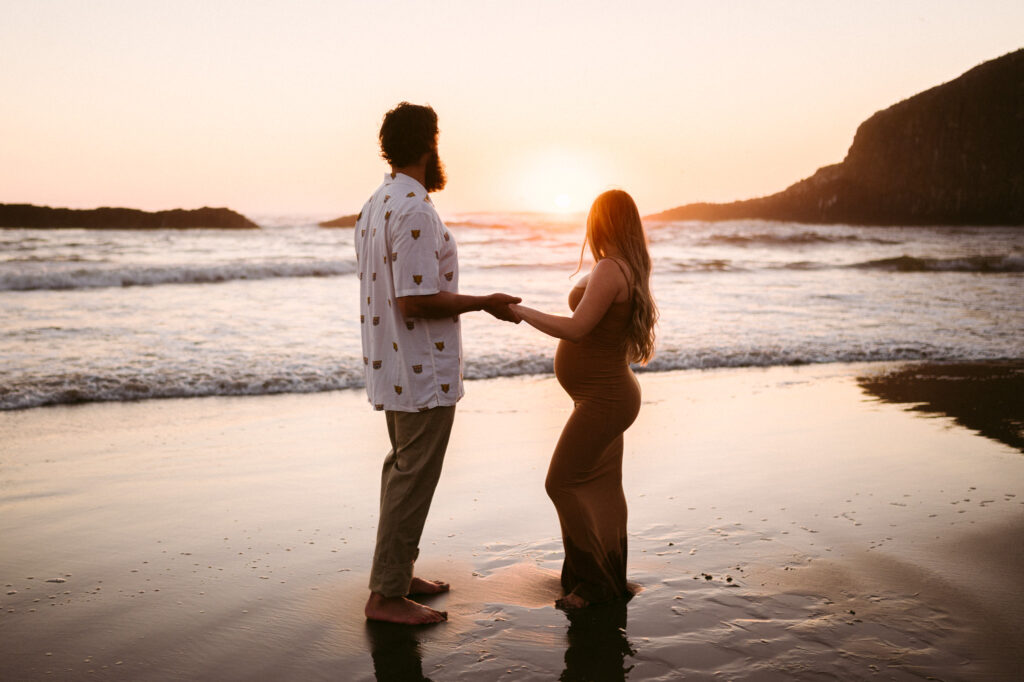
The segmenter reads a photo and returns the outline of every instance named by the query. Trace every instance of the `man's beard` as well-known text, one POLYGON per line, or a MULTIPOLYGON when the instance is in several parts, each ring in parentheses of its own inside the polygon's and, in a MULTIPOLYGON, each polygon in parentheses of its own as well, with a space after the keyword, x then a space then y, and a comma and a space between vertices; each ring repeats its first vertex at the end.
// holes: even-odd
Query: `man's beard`
POLYGON ((428 192, 434 192, 442 190, 445 187, 447 178, 445 174, 444 167, 439 158, 437 151, 433 151, 427 163, 425 174, 425 188, 428 192))

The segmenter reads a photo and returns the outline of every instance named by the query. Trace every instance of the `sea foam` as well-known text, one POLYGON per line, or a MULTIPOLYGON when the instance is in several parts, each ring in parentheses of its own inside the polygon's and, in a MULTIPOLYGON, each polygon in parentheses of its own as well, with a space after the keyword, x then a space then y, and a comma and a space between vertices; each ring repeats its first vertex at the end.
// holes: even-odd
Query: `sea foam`
POLYGON ((26 268, 11 272, 0 272, 0 291, 62 290, 113 287, 148 286, 170 284, 206 284, 242 280, 256 280, 276 278, 325 277, 352 274, 355 270, 355 263, 350 261, 337 261, 242 263, 199 265, 57 267, 26 268))

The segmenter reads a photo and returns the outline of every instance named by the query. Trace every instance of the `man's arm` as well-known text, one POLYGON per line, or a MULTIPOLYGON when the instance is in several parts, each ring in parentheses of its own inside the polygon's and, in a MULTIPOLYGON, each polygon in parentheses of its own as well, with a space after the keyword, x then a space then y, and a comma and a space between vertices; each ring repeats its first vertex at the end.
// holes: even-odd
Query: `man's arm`
POLYGON ((431 295, 397 297, 396 302, 404 318, 436 319, 455 316, 467 312, 482 310, 501 320, 518 323, 520 319, 509 310, 509 304, 519 303, 521 298, 501 293, 496 293, 485 296, 465 295, 442 291, 431 295))

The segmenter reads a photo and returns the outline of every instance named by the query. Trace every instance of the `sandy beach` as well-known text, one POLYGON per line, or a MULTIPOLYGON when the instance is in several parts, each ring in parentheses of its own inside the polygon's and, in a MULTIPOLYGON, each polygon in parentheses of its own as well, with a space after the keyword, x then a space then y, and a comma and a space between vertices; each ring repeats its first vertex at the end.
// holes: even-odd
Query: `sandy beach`
POLYGON ((202 398, 50 407, 0 413, 0 674, 3 680, 72 679, 167 680, 1014 680, 1024 676, 1024 458, 1021 448, 1024 372, 1018 363, 938 367, 873 364, 644 373, 641 417, 626 434, 625 487, 630 506, 630 577, 641 589, 630 603, 570 618, 553 607, 561 555, 557 518, 542 488, 549 454, 572 404, 551 377, 501 378, 470 382, 460 406, 443 474, 423 538, 418 574, 451 581, 453 592, 426 601, 449 612, 450 622, 426 629, 367 624, 362 615, 375 526, 379 468, 387 445, 382 416, 370 410, 361 391, 231 398, 202 398))

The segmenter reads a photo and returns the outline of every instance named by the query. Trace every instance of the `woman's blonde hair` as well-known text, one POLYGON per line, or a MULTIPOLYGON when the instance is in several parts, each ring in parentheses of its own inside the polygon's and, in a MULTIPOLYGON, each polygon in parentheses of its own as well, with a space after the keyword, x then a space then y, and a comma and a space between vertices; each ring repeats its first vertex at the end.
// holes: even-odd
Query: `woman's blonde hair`
POLYGON ((587 219, 586 241, 595 260, 599 261, 608 255, 609 250, 618 252, 628 265, 631 272, 627 274, 629 280, 632 314, 625 341, 628 361, 645 364, 654 356, 655 334, 654 329, 659 313, 650 289, 651 260, 648 251, 646 238, 637 206, 629 194, 621 190, 609 190, 598 196, 592 204, 587 219))

